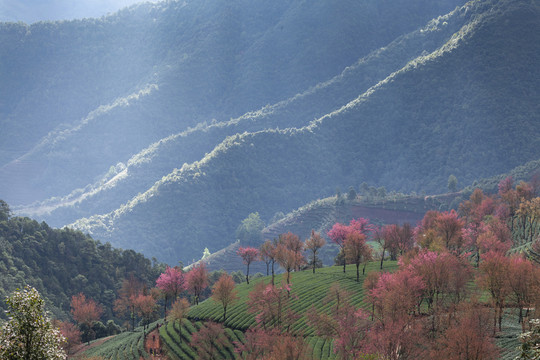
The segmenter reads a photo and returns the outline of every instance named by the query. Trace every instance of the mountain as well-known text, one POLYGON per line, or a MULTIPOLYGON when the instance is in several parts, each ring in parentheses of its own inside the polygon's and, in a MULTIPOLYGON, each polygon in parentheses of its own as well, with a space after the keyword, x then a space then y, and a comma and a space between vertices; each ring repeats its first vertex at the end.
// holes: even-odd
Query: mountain
POLYGON ((0 196, 17 199, 18 211, 32 213, 58 226, 72 222, 75 227, 122 248, 132 248, 171 263, 196 260, 207 246, 213 253, 233 242, 235 228, 249 213, 257 211, 267 220, 279 211, 288 212, 316 198, 334 195, 336 187, 346 188, 366 182, 394 191, 442 192, 451 173, 463 184, 504 172, 539 157, 538 101, 539 9, 535 2, 479 0, 466 3, 446 1, 369 2, 285 2, 277 4, 208 2, 186 3, 172 2, 137 6, 101 20, 44 24, 35 28, 5 23, 2 37, 11 45, 3 62, 17 69, 21 53, 32 48, 37 52, 64 47, 59 34, 75 42, 50 62, 81 77, 72 81, 26 54, 40 78, 33 83, 17 73, 6 80, 17 87, 2 86, 1 118, 9 119, 2 134, 8 145, 2 155, 1 181, 5 185, 0 196), (38 117, 55 113, 48 101, 57 97, 67 105, 63 115, 31 127, 38 117), (15 142, 18 127, 29 127, 28 139, 15 142), (46 31, 52 43, 35 39, 46 31))
POLYGON ((399 37, 387 46, 372 52, 345 69, 342 73, 291 98, 226 121, 203 122, 194 127, 160 140, 130 158, 127 162, 111 166, 108 172, 93 184, 74 191, 66 196, 57 197, 19 208, 25 214, 42 217, 53 224, 60 225, 72 222, 78 218, 112 211, 139 193, 143 192, 181 163, 189 163, 200 159, 226 136, 248 131, 254 132, 270 128, 304 127, 312 119, 321 117, 353 99, 389 74, 401 68, 409 61, 427 50, 431 51, 462 27, 465 21, 464 17, 454 17, 446 27, 436 27, 436 20, 427 27, 399 37))
POLYGON ((258 211, 265 220, 278 211, 289 211, 323 194, 332 194, 336 186, 344 188, 365 181, 398 190, 433 191, 443 189, 450 174, 455 174, 462 183, 504 172, 527 161, 538 159, 538 134, 537 119, 538 69, 535 65, 539 55, 538 8, 526 2, 475 1, 430 24, 443 27, 455 18, 468 18, 462 27, 431 53, 419 56, 342 107, 315 120, 305 127, 284 129, 270 129, 230 136, 201 160, 176 169, 142 193, 112 212, 76 221, 73 225, 100 238, 113 240, 121 246, 130 246, 168 261, 196 259, 206 246, 213 252, 232 242, 235 228, 250 212, 258 211))
MULTIPOLYGON (((65 195, 78 188, 83 188, 108 172, 111 166, 128 161, 130 157, 162 138, 179 133, 204 121, 224 121, 291 97, 333 77, 360 58, 388 44, 398 36, 413 31, 434 17, 451 10, 464 0, 368 1, 364 2, 346 1, 336 4, 330 1, 311 3, 291 0, 279 2, 253 1, 200 1, 170 1, 136 5, 100 19, 36 23, 29 26, 21 23, 4 23, 0 25, 2 77, 0 83, 0 115, 1 123, 0 180, 3 185, 0 197, 13 206, 65 195)), ((206 142, 201 150, 176 158, 175 167, 201 158, 229 134, 224 134, 216 141, 206 142)))
MULTIPOLYGON (((133 274, 148 286, 153 286, 160 273, 164 271, 164 265, 155 262, 132 250, 124 250, 112 247, 110 243, 101 243, 82 233, 71 229, 53 229, 44 222, 39 223, 29 218, 11 216, 9 206, 0 200, 0 267, 2 275, 0 277, 0 296, 3 300, 12 292, 27 285, 35 287, 45 299, 48 309, 59 319, 69 319, 71 297, 81 292, 102 305, 105 319, 114 319, 113 307, 123 280, 133 274)), ((0 308, 6 310, 8 305, 2 301, 0 308)), ((7 316, 2 310, 2 320, 7 316)))
POLYGON ((5 0, 0 3, 0 21, 6 21, 15 22, 20 21, 30 23, 41 21, 95 17, 99 17, 129 5, 137 2, 137 0, 119 0, 112 2, 105 0, 81 0, 76 2, 72 2, 68 0, 21 0, 17 1, 5 0))

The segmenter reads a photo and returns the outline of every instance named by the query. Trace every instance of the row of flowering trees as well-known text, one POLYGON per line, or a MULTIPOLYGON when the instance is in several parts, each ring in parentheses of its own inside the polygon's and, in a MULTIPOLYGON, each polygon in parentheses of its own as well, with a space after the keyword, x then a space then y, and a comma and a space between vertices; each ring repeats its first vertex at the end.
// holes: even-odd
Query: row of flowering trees
POLYGON ((290 282, 290 272, 298 270, 307 263, 303 253, 305 251, 309 251, 311 255, 311 261, 314 274, 315 268, 318 261, 317 253, 326 243, 323 237, 312 230, 311 236, 303 243, 297 235, 290 232, 279 235, 278 239, 270 240, 266 240, 259 249, 251 247, 240 247, 237 253, 243 260, 247 267, 246 280, 249 285, 249 266, 254 261, 260 260, 265 262, 267 267, 267 275, 269 275, 269 269, 271 266, 272 284, 275 284, 275 271, 274 267, 277 262, 286 272, 288 285, 290 282))
MULTIPOLYGON (((364 265, 362 273, 365 273, 365 265, 374 259, 373 248, 366 242, 370 239, 379 241, 383 249, 382 260, 387 250, 391 249, 392 259, 398 254, 394 250, 394 238, 396 248, 400 245, 402 249, 406 249, 405 242, 412 242, 412 234, 408 223, 401 227, 393 225, 380 229, 373 225, 367 219, 361 218, 352 220, 348 225, 336 223, 327 234, 331 241, 339 247, 343 266, 343 272, 346 272, 346 264, 356 264, 357 281, 359 281, 359 274, 360 265, 364 265)), ((317 265, 320 261, 317 254, 321 248, 325 246, 326 240, 318 233, 312 230, 310 237, 303 243, 297 235, 290 232, 280 235, 277 239, 265 241, 259 249, 251 247, 240 247, 237 253, 247 266, 246 280, 249 284, 249 267, 252 262, 260 260, 266 263, 268 276, 270 266, 273 284, 275 276, 274 266, 277 262, 287 273, 287 283, 290 283, 290 272, 304 267, 308 262, 304 256, 304 252, 308 253, 310 263, 314 274, 317 265)), ((381 260, 381 269, 383 262, 381 260)))
MULTIPOLYGON (((159 302, 162 302, 164 313, 174 319, 181 319, 186 316, 190 304, 185 297, 180 298, 181 294, 189 295, 194 303, 198 304, 201 295, 208 286, 208 272, 203 263, 185 273, 181 267, 167 267, 164 273, 162 273, 156 281, 156 287, 150 289, 133 275, 129 276, 123 282, 114 305, 114 311, 117 316, 126 320, 125 325, 133 330, 137 324, 141 322, 144 327, 158 318, 159 302)), ((68 352, 76 345, 84 341, 89 341, 101 336, 113 334, 121 330, 111 319, 107 325, 112 328, 103 333, 97 333, 96 326, 103 314, 103 310, 101 306, 82 292, 72 297, 70 305, 72 317, 76 325, 70 322, 56 322, 66 339, 64 347, 68 352)))
MULTIPOLYGON (((379 257, 381 270, 386 257, 399 261, 399 268, 395 273, 373 272, 368 274, 363 284, 372 310, 354 309, 349 300, 352 295, 334 285, 323 303, 333 302, 337 304, 329 311, 313 306, 306 315, 307 320, 319 335, 334 339, 334 350, 344 359, 355 359, 361 356, 390 359, 442 358, 449 359, 492 359, 498 356, 499 350, 494 342, 494 335, 502 329, 502 320, 509 307, 516 308, 524 330, 528 327, 524 319, 539 315, 530 313, 540 307, 540 271, 535 261, 523 254, 508 255, 513 245, 530 244, 530 254, 540 253, 539 233, 540 203, 537 185, 522 182, 514 187, 512 179, 508 178, 499 183, 499 194, 488 196, 478 189, 459 206, 459 211, 428 211, 416 227, 394 224, 377 227, 365 219, 356 219, 347 224, 336 223, 327 234, 331 241, 339 246, 345 272, 347 263, 355 263, 359 281, 359 266, 379 257), (479 300, 481 293, 472 289, 482 290, 490 298, 488 303, 479 300), (368 239, 378 244, 379 252, 375 253, 367 243, 368 239)), ((324 241, 315 241, 321 236, 313 232, 303 245, 296 235, 288 233, 273 241, 266 241, 259 250, 242 248, 238 251, 247 265, 256 259, 264 260, 268 266, 278 262, 287 272, 286 283, 279 287, 274 286, 274 279, 267 285, 259 283, 250 296, 249 310, 257 313, 258 327, 248 332, 248 342, 240 347, 239 351, 249 351, 271 357, 273 344, 289 345, 289 351, 296 349, 300 355, 306 346, 299 343, 301 337, 293 337, 294 343, 286 340, 290 324, 283 325, 283 319, 294 322, 299 315, 286 312, 291 298, 280 298, 279 293, 290 293, 290 271, 297 269, 305 262, 304 256, 294 257, 306 249, 315 248, 312 260, 315 265, 316 251, 324 245, 324 241), (251 254, 248 260, 243 256, 248 250, 251 254)))

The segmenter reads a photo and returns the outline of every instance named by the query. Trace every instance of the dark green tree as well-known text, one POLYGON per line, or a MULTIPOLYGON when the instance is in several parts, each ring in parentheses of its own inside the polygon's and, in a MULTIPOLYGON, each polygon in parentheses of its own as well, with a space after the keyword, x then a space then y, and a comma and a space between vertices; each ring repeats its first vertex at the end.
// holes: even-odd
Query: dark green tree
POLYGON ((451 192, 455 192, 457 191, 457 187, 458 181, 456 177, 452 174, 451 174, 448 179, 447 187, 451 192))
POLYGON ((384 199, 386 196, 387 192, 385 187, 383 186, 382 186, 377 189, 377 196, 382 199, 384 199))
POLYGON ((8 220, 11 215, 11 213, 10 209, 8 205, 5 201, 1 200, 0 201, 0 221, 4 221, 8 220))
POLYGON ((360 190, 363 195, 365 196, 369 195, 369 185, 365 182, 363 182, 360 186, 360 190))
POLYGON ((530 331, 524 333, 520 335, 521 345, 521 353, 517 359, 540 359, 540 319, 534 319, 530 321, 530 331))
POLYGON ((357 196, 357 194, 353 186, 350 186, 348 191, 347 198, 349 200, 355 200, 357 196))

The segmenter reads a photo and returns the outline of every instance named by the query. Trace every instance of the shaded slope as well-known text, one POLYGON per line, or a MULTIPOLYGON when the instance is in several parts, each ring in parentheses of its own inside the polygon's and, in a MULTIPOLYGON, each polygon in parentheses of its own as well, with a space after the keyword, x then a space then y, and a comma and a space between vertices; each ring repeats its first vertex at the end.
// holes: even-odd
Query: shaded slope
MULTIPOLYGON (((27 285, 35 287, 45 299, 49 308, 59 320, 69 318, 71 297, 81 292, 102 305, 105 319, 112 319, 114 302, 122 282, 128 274, 133 273, 146 284, 152 286, 163 269, 162 264, 153 263, 141 254, 133 251, 114 248, 108 243, 103 244, 79 232, 68 229, 52 229, 46 223, 20 217, 12 217, 4 220, 0 218, 0 269, 2 273, 0 280, 0 297, 5 298, 12 292, 27 285)), ((0 306, 2 310, 7 309, 7 305, 3 302, 0 306)), ((7 315, 2 311, 1 319, 5 319, 7 315)))
MULTIPOLYGON (((322 1, 314 5, 290 0, 281 2, 208 0, 192 2, 172 1, 134 6, 107 17, 77 21, 31 24, 0 24, 2 77, 0 83, 0 118, 3 131, 0 135, 0 179, 7 190, 1 189, 0 196, 15 205, 62 195, 92 183, 118 162, 126 162, 131 156, 152 143, 203 121, 226 120, 290 97, 341 72, 343 68, 403 34, 412 31, 432 18, 461 4, 463 0, 368 1, 362 2, 348 1, 336 9, 332 1, 322 1), (156 90, 144 98, 95 117, 81 128, 79 123, 95 111, 153 86, 156 90), (44 140, 47 146, 36 148, 44 140)), ((222 135, 207 151, 224 139, 222 135)))
POLYGON ((525 1, 476 1, 460 10, 475 13, 474 19, 441 48, 410 63, 341 109, 325 116, 303 129, 271 130, 232 136, 199 162, 184 166, 160 180, 148 191, 111 213, 78 221, 75 226, 121 246, 129 246, 171 262, 191 260, 207 247, 213 252, 230 242, 237 224, 251 212, 259 211, 264 219, 279 210, 287 211, 323 194, 331 194, 337 185, 343 187, 365 181, 396 189, 433 191, 445 187, 448 176, 453 173, 464 183, 506 171, 529 160, 538 159, 539 131, 537 126, 538 102, 538 77, 537 56, 540 52, 538 8, 525 1), (516 94, 517 86, 525 91, 516 94), (476 65, 481 61, 490 67, 476 65))
POLYGON ((160 140, 131 158, 125 165, 121 163, 97 183, 75 191, 68 196, 54 198, 47 201, 24 207, 18 207, 17 211, 33 216, 39 216, 58 226, 71 222, 78 218, 94 214, 112 211, 138 193, 147 189, 177 166, 185 162, 189 163, 201 158, 226 136, 246 131, 250 132, 272 128, 301 127, 307 125, 310 120, 324 115, 347 103, 386 77, 426 51, 433 51, 443 44, 471 18, 469 13, 455 11, 448 15, 432 20, 428 25, 409 34, 400 37, 385 47, 379 49, 360 59, 337 76, 289 99, 225 122, 200 123, 195 127, 160 140))
MULTIPOLYGON (((540 173, 540 159, 515 168, 507 173, 476 181, 474 186, 469 186, 458 192, 432 196, 415 196, 389 193, 383 198, 375 198, 371 199, 360 197, 353 201, 331 197, 324 199, 318 199, 290 212, 281 219, 266 226, 262 231, 264 240, 278 238, 279 235, 290 231, 300 236, 301 240, 307 239, 313 229, 326 237, 327 245, 331 243, 325 235, 336 222, 347 223, 351 220, 363 217, 378 225, 387 224, 402 224, 407 222, 415 227, 428 210, 444 211, 448 209, 457 209, 459 204, 470 197, 474 189, 481 188, 485 194, 494 194, 498 192, 498 185, 501 180, 511 176, 516 184, 522 181, 529 182, 532 177, 540 173)), ((242 245, 237 241, 206 257, 204 261, 209 270, 223 270, 230 272, 241 270, 245 272, 245 266, 236 251, 242 245)), ((338 251, 337 247, 325 246, 320 255, 325 265, 332 265, 334 258, 338 251)), ((266 273, 266 264, 260 262, 252 263, 250 268, 253 273, 257 272, 266 273)), ((530 243, 525 246, 530 257, 540 259, 540 255, 530 251, 530 243)), ((518 246, 512 251, 521 251, 518 246)), ((257 247, 261 244, 248 244, 257 247)))

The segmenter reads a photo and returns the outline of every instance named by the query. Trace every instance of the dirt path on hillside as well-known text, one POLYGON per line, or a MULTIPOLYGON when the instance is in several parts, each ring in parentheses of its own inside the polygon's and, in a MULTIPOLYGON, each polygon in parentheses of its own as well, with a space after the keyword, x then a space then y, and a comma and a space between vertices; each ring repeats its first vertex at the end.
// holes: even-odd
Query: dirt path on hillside
POLYGON ((146 352, 149 354, 152 360, 163 359, 163 360, 168 359, 163 350, 161 340, 159 334, 159 328, 157 328, 151 332, 146 336, 145 345, 144 347, 146 352))

